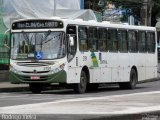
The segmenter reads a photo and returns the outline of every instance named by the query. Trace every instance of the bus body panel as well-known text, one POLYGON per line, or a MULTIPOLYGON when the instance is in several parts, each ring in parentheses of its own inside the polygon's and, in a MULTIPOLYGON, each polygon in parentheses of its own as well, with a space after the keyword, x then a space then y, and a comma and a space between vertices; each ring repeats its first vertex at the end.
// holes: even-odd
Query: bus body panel
POLYGON ((66 58, 62 58, 64 59, 54 61, 54 63, 52 60, 52 63, 49 63, 50 65, 44 65, 44 63, 46 63, 48 64, 48 61, 34 62, 24 61, 20 61, 18 62, 14 60, 11 60, 11 62, 9 74, 9 78, 12 84, 13 83, 17 84, 22 83, 38 83, 36 82, 43 83, 62 83, 66 83, 67 79, 68 63, 67 65, 66 58), (39 77, 36 79, 31 79, 31 77, 39 77), (34 65, 36 67, 31 67, 34 65))
MULTIPOLYGON (((140 81, 157 77, 157 49, 154 53, 142 52, 130 52, 129 50, 125 52, 122 52, 118 50, 116 51, 111 51, 107 50, 103 52, 99 50, 95 51, 89 49, 85 51, 81 51, 79 46, 80 46, 79 40, 78 35, 79 37, 78 28, 80 26, 86 26, 86 28, 92 27, 96 27, 97 31, 100 28, 107 28, 105 29, 111 28, 120 29, 138 31, 148 31, 155 32, 155 28, 151 27, 134 26, 122 25, 112 24, 100 23, 96 23, 74 20, 64 20, 60 19, 64 24, 63 28, 50 29, 48 30, 55 31, 65 31, 65 35, 66 45, 68 45, 67 36, 66 30, 68 25, 72 25, 76 26, 77 34, 76 32, 77 42, 77 48, 76 53, 72 59, 73 60, 68 59, 69 55, 67 52, 66 57, 55 60, 48 60, 57 63, 55 64, 49 65, 46 67, 50 67, 49 73, 39 74, 40 77, 47 76, 46 80, 42 81, 39 80, 24 80, 25 77, 29 77, 28 79, 32 76, 36 76, 37 74, 36 73, 30 74, 29 75, 20 73, 24 70, 28 72, 31 71, 44 71, 44 67, 31 67, 21 66, 17 64, 18 60, 17 61, 11 60, 11 65, 15 70, 21 72, 17 74, 13 73, 10 69, 10 79, 12 83, 66 83, 71 84, 80 83, 80 79, 81 73, 84 67, 86 67, 89 71, 89 83, 112 83, 129 82, 130 80, 130 76, 131 70, 134 66, 138 75, 138 81, 140 81), (56 73, 51 73, 55 67, 55 69, 57 69, 56 73)), ((38 32, 36 31, 42 32, 45 30, 41 29, 36 29, 34 30, 26 29, 25 32, 38 32)), ((20 30, 11 30, 11 32, 23 32, 20 30)), ((23 61, 25 62, 29 64, 30 64, 31 61, 23 61)), ((49 61, 42 61, 47 63, 49 61)), ((156 37, 155 40, 156 42, 156 37)), ((156 44, 155 47, 156 48, 156 44)))
POLYGON ((68 71, 67 76, 68 74, 67 79, 67 83, 79 83, 80 81, 80 75, 82 67, 79 66, 79 61, 78 60, 79 56, 78 58, 78 52, 77 52, 73 59, 68 63, 68 71))

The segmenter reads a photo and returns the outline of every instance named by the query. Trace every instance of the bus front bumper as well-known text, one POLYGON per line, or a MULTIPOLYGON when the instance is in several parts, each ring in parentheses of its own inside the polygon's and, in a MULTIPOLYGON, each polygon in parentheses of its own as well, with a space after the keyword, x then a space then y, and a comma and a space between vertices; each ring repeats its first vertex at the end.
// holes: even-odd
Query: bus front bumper
POLYGON ((65 71, 63 70, 59 72, 54 74, 48 75, 35 75, 40 77, 38 78, 40 79, 31 79, 31 76, 27 75, 20 75, 10 71, 9 74, 9 81, 10 79, 11 83, 15 84, 26 83, 66 83, 67 75, 65 71))

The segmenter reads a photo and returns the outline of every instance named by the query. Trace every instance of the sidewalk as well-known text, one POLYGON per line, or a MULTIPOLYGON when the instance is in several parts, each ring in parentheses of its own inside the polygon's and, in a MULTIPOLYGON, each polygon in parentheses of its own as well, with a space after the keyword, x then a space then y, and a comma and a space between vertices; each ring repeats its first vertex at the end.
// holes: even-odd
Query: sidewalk
POLYGON ((8 70, 0 70, 0 82, 7 82, 8 80, 8 75, 9 77, 8 70))
POLYGON ((6 70, 1 70, 0 73, 0 92, 17 92, 29 90, 29 85, 27 84, 11 84, 8 79, 8 71, 6 70))
POLYGON ((29 89, 29 85, 27 84, 12 84, 9 82, 0 82, 0 92, 17 92, 28 91, 29 89))

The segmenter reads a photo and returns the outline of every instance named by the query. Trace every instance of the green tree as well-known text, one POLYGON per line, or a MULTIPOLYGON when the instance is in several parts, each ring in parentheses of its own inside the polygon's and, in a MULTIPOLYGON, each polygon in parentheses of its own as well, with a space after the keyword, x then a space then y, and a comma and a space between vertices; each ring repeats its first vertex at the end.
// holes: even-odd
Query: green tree
POLYGON ((154 3, 152 9, 152 16, 151 14, 152 18, 151 20, 152 26, 156 26, 155 25, 157 21, 155 20, 158 18, 160 18, 160 0, 153 0, 154 3))
POLYGON ((116 7, 122 6, 121 7, 124 9, 130 10, 135 17, 139 20, 140 20, 141 24, 142 25, 155 26, 156 22, 156 19, 159 15, 160 17, 160 0, 95 0, 93 3, 92 0, 87 0, 85 1, 89 1, 91 7, 90 8, 97 11, 103 11, 104 8, 105 10, 106 4, 107 2, 111 2, 116 5, 116 7))

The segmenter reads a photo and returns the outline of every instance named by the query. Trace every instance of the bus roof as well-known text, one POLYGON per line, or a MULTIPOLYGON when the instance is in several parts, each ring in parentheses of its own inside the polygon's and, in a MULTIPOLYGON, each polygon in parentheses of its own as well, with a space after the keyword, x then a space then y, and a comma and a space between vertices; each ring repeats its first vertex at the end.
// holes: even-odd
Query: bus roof
POLYGON ((84 21, 81 19, 77 19, 73 20, 69 19, 63 19, 59 17, 53 17, 55 18, 39 19, 23 19, 14 21, 12 24, 16 22, 26 21, 37 20, 54 20, 52 21, 56 20, 59 21, 57 20, 62 21, 65 25, 72 24, 70 25, 75 25, 90 26, 105 27, 113 28, 122 29, 131 29, 135 30, 133 29, 140 30, 144 30, 148 31, 146 30, 152 31, 156 31, 156 28, 155 27, 145 26, 141 26, 129 25, 121 24, 111 23, 107 21, 99 22, 98 22, 94 20, 84 21))
POLYGON ((147 30, 156 31, 156 28, 155 27, 143 26, 128 25, 122 24, 111 23, 107 21, 99 22, 91 20, 89 21, 78 20, 80 19, 76 20, 77 19, 73 20, 63 20, 67 22, 67 24, 73 24, 80 25, 84 25, 88 26, 86 25, 90 26, 105 27, 110 27, 108 28, 112 27, 110 28, 114 27, 112 28, 123 29, 130 29, 143 30, 147 30))

